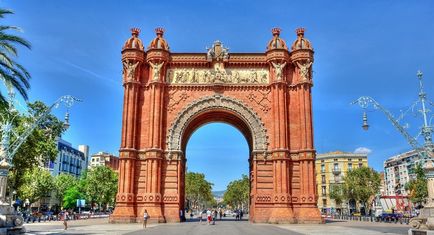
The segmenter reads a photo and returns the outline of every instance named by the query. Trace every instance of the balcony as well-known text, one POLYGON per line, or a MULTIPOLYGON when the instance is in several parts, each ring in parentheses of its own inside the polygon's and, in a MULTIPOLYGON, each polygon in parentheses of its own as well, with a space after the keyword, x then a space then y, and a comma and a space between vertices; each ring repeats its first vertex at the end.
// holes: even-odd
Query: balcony
POLYGON ((341 173, 341 168, 337 167, 334 167, 332 171, 333 174, 337 175, 341 173))

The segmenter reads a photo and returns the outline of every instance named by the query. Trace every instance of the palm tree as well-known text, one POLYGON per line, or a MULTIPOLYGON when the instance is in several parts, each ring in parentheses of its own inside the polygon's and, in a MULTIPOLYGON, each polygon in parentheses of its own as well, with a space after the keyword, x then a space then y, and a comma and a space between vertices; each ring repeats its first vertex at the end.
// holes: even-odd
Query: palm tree
MULTIPOLYGON (((27 90, 30 88, 29 80, 31 76, 25 68, 21 65, 13 60, 18 56, 17 44, 23 46, 31 50, 31 44, 26 40, 18 36, 13 35, 8 32, 11 31, 16 31, 21 32, 21 28, 14 26, 6 26, 0 25, 0 78, 8 89, 15 88, 21 95, 25 100, 28 100, 27 90)), ((6 9, 0 9, 0 18, 4 18, 8 14, 13 14, 13 11, 6 9)), ((0 105, 6 105, 6 99, 0 91, 0 105)))

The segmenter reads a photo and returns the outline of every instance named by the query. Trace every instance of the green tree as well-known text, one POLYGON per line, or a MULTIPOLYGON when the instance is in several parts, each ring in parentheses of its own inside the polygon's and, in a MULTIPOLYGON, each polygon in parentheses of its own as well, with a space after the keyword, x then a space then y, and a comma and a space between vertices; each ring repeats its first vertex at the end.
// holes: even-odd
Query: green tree
POLYGON ((198 209, 201 204, 214 204, 214 198, 212 194, 212 188, 213 184, 207 181, 204 174, 200 173, 191 172, 187 172, 185 179, 185 193, 187 200, 189 200, 193 209, 198 209))
POLYGON ((368 201, 371 197, 375 196, 379 189, 380 185, 380 174, 375 171, 371 168, 365 167, 361 167, 356 169, 348 171, 347 175, 343 179, 344 182, 343 187, 343 193, 346 199, 353 199, 356 201, 360 201, 365 209, 368 201))
POLYGON ((23 183, 18 190, 18 195, 24 199, 28 199, 30 203, 32 203, 38 200, 43 197, 48 196, 52 189, 54 185, 53 178, 48 170, 37 166, 24 172, 23 183))
POLYGON ((66 193, 69 189, 74 188, 78 191, 78 186, 77 188, 78 181, 75 177, 69 174, 61 173, 63 174, 60 174, 54 178, 54 188, 56 195, 56 197, 61 205, 64 200, 66 193))
POLYGON ((231 207, 236 208, 240 207, 243 208, 247 206, 249 201, 250 187, 250 182, 249 178, 245 175, 244 176, 243 174, 241 179, 230 182, 228 186, 226 191, 223 196, 224 202, 231 206, 231 207))
POLYGON ((420 163, 415 166, 414 171, 416 175, 416 179, 411 180, 405 185, 405 189, 410 192, 409 195, 412 202, 416 204, 423 204, 428 196, 427 180, 425 174, 425 173, 420 163))
POLYGON ((77 189, 83 190, 83 191, 88 202, 92 204, 96 203, 100 206, 105 209, 107 205, 112 205, 114 204, 118 186, 118 178, 117 173, 110 168, 105 166, 99 166, 89 170, 86 174, 86 176, 81 179, 77 189))
POLYGON ((338 208, 340 208, 342 203, 345 199, 344 191, 343 189, 343 185, 341 184, 331 184, 330 187, 330 195, 329 193, 330 198, 335 200, 336 206, 338 208))
POLYGON ((83 193, 79 190, 78 186, 72 186, 72 187, 66 190, 64 194, 63 200, 63 204, 62 204, 65 209, 72 209, 76 207, 77 199, 82 199, 83 197, 83 193))
MULTIPOLYGON (((31 49, 31 44, 27 41, 20 37, 10 33, 12 31, 19 32, 22 30, 16 26, 10 26, 0 25, 0 78, 8 88, 14 88, 20 93, 22 97, 26 100, 28 99, 27 93, 27 89, 30 88, 29 80, 31 76, 26 69, 15 61, 15 60, 18 55, 18 45, 31 49)), ((0 9, 0 18, 4 18, 9 14, 13 14, 12 10, 4 9, 0 9)), ((7 102, 5 98, 0 91, 0 107, 6 107, 7 102)))
MULTIPOLYGON (((13 165, 9 173, 8 186, 13 189, 19 189, 23 183, 23 175, 26 170, 31 169, 36 166, 43 165, 48 165, 49 161, 54 161, 58 154, 57 145, 57 139, 65 130, 63 123, 55 116, 49 113, 45 118, 28 137, 24 143, 20 147, 16 153, 12 161, 13 165)), ((39 101, 32 103, 28 103, 28 114, 13 113, 11 116, 15 116, 13 126, 14 131, 20 135, 35 121, 35 117, 41 116, 48 108, 45 104, 39 101)), ((11 142, 16 141, 16 136, 11 136, 11 142)), ((5 110, 2 110, 4 115, 5 110)))

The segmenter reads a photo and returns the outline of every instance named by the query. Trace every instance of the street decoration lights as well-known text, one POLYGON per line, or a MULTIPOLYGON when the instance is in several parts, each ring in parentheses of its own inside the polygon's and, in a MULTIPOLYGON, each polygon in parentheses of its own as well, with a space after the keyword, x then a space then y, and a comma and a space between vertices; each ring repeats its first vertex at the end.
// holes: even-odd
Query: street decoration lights
POLYGON ((371 106, 376 110, 383 112, 396 129, 402 134, 407 141, 412 147, 421 157, 426 158, 426 153, 433 151, 432 135, 433 129, 431 125, 431 122, 434 116, 430 118, 429 117, 430 110, 426 108, 427 104, 433 105, 434 104, 427 99, 426 94, 423 89, 423 75, 421 71, 417 71, 417 76, 419 80, 419 99, 412 104, 409 109, 404 112, 402 112, 398 118, 395 118, 390 111, 386 109, 381 105, 377 101, 371 97, 367 96, 363 96, 352 102, 351 104, 356 104, 360 106, 364 110, 362 122, 363 120, 362 128, 367 131, 369 127, 367 114, 366 109, 371 106), (400 121, 411 111, 415 110, 415 109, 418 104, 421 104, 421 109, 417 110, 422 114, 423 120, 423 124, 420 133, 417 137, 412 137, 406 130, 406 126, 400 125, 400 121), (419 135, 422 135, 424 139, 424 143, 423 146, 420 146, 417 139, 419 135))
POLYGON ((379 110, 385 114, 388 119, 393 125, 404 137, 420 157, 427 178, 428 196, 427 204, 425 206, 418 216, 410 220, 410 225, 416 229, 425 229, 434 230, 434 165, 432 157, 434 150, 434 146, 432 140, 432 131, 433 133, 432 120, 434 116, 433 114, 430 118, 430 111, 427 107, 427 103, 433 107, 433 103, 428 100, 423 85, 423 73, 420 71, 417 72, 417 77, 419 81, 419 89, 418 100, 413 103, 410 107, 397 118, 394 117, 391 112, 386 109, 370 96, 363 96, 352 102, 351 104, 357 104, 364 109, 362 129, 367 130, 369 128, 366 110, 369 106, 373 106, 374 109, 379 110), (422 127, 420 128, 420 132, 416 137, 412 137, 406 130, 405 126, 400 125, 400 122, 408 112, 414 111, 419 103, 421 105, 421 109, 417 110, 422 115, 423 121, 422 127), (420 135, 422 135, 424 140, 423 146, 421 146, 417 140, 420 135))
POLYGON ((22 144, 24 143, 31 134, 42 122, 46 120, 49 115, 53 110, 58 108, 62 105, 66 107, 67 111, 66 112, 64 125, 66 129, 70 126, 69 121, 69 110, 74 104, 80 100, 72 96, 68 95, 63 96, 58 99, 46 110, 38 116, 33 118, 33 122, 27 124, 25 130, 21 133, 17 133, 13 128, 13 123, 15 119, 19 114, 15 108, 15 93, 9 85, 8 87, 8 105, 7 110, 4 115, 1 115, 0 126, 1 135, 0 150, 0 214, 2 215, 0 218, 0 233, 4 231, 20 230, 22 229, 23 221, 22 217, 18 215, 9 204, 6 199, 7 178, 9 170, 12 166, 12 160, 22 144), (11 139, 12 136, 16 138, 12 142, 11 139))

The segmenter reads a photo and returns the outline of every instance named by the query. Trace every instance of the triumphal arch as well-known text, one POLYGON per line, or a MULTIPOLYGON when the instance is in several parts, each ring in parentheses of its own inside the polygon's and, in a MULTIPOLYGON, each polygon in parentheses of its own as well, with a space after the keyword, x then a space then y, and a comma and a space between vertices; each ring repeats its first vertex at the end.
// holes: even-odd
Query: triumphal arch
POLYGON ((255 222, 282 223, 319 223, 321 219, 316 204, 317 198, 314 167, 315 151, 313 145, 312 114, 312 101, 311 96, 313 52, 312 45, 304 36, 304 28, 296 29, 297 37, 289 48, 281 37, 279 28, 272 29, 272 39, 267 43, 265 52, 255 53, 232 53, 219 41, 215 41, 205 53, 173 53, 163 36, 164 30, 157 27, 155 37, 146 48, 139 37, 139 29, 133 28, 131 37, 125 42, 122 51, 124 99, 122 133, 120 153, 119 184, 115 210, 110 220, 114 222, 132 222, 141 221, 145 208, 155 222, 180 222, 179 214, 185 203, 184 186, 187 141, 196 129, 209 122, 225 122, 238 128, 246 138, 250 149, 249 165, 250 173, 250 221, 255 222))

